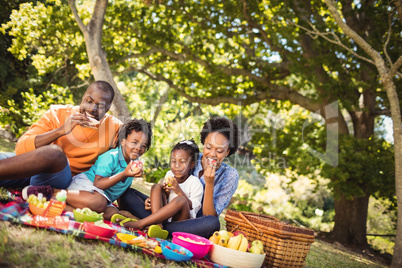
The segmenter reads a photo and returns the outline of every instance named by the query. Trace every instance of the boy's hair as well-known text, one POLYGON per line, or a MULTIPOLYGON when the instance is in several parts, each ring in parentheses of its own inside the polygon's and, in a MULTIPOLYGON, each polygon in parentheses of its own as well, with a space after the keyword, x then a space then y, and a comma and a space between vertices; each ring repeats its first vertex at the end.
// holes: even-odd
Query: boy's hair
POLYGON ((191 158, 193 163, 194 162, 197 161, 199 152, 199 148, 197 144, 195 143, 193 139, 189 140, 184 140, 179 142, 175 145, 171 151, 171 153, 177 150, 184 150, 188 152, 189 152, 191 158))
POLYGON ((229 143, 229 152, 228 156, 232 155, 237 151, 239 144, 239 131, 237 125, 230 120, 226 118, 222 117, 215 117, 210 119, 206 122, 205 122, 200 134, 201 136, 201 143, 204 145, 205 140, 208 134, 215 132, 220 133, 228 139, 229 143))
POLYGON ((152 131, 151 124, 142 119, 129 119, 120 127, 118 135, 118 145, 120 145, 123 140, 127 138, 127 136, 131 134, 133 130, 134 131, 137 132, 142 131, 147 137, 146 151, 147 150, 149 150, 152 140, 152 135, 153 135, 152 131))

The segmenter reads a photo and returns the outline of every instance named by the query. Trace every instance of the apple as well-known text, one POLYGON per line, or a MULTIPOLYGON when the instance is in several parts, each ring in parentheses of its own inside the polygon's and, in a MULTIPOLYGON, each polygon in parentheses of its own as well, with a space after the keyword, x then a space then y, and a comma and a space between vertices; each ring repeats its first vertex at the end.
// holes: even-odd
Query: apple
POLYGON ((228 232, 226 230, 222 230, 220 231, 219 232, 219 233, 221 237, 221 238, 225 238, 226 241, 228 241, 230 237, 228 232))
POLYGON ((264 247, 263 242, 259 240, 254 240, 251 244, 251 246, 257 246, 261 248, 263 251, 264 247))
POLYGON ((249 252, 257 254, 262 254, 264 253, 262 248, 261 248, 258 246, 255 245, 251 247, 249 251, 249 252))
POLYGON ((238 231, 234 231, 233 234, 235 236, 240 235, 238 234, 242 234, 246 239, 247 237, 247 235, 242 231, 236 230, 238 231))

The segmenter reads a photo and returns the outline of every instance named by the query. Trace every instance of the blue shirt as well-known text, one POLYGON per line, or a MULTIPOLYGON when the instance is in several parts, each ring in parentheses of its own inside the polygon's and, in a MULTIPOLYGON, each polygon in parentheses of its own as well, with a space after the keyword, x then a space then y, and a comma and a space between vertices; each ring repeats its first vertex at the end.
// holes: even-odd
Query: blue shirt
MULTIPOLYGON (((217 215, 219 216, 223 210, 227 207, 233 195, 237 189, 238 185, 239 177, 238 173, 236 169, 230 166, 223 162, 220 167, 215 173, 215 179, 213 193, 213 200, 217 215)), ((203 186, 205 191, 205 182, 204 175, 199 177, 199 171, 203 170, 201 162, 202 157, 203 153, 200 153, 196 166, 193 172, 193 175, 199 178, 203 186)))
MULTIPOLYGON (((90 181, 94 182, 95 174, 103 177, 109 177, 124 171, 127 165, 122 152, 121 146, 110 150, 99 156, 95 163, 88 171, 84 172, 90 181)), ((131 186, 134 177, 129 177, 124 180, 119 182, 113 186, 109 188, 104 190, 105 195, 109 198, 111 202, 115 201, 118 198, 123 194, 125 190, 131 186)))

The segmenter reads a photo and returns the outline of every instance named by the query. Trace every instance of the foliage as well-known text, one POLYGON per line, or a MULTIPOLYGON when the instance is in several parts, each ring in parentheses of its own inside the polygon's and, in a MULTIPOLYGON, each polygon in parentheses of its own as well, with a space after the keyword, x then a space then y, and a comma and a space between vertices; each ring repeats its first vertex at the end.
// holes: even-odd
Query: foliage
POLYGON ((15 122, 15 118, 20 118, 25 126, 31 126, 35 122, 49 109, 51 104, 73 104, 72 93, 66 90, 66 89, 53 84, 51 89, 38 96, 35 95, 32 88, 27 92, 22 92, 23 103, 19 104, 12 100, 8 100, 9 109, 2 109, 0 112, 0 123, 2 127, 9 129, 18 136, 27 130, 21 127, 15 122))

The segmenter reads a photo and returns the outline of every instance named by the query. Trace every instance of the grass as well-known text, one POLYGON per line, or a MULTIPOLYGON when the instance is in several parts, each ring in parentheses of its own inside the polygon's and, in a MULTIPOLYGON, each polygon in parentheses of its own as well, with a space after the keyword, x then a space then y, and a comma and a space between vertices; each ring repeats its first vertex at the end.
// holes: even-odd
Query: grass
MULTIPOLYGON (((112 245, 101 241, 84 239, 70 235, 60 234, 52 231, 15 224, 8 222, 0 221, 0 267, 189 267, 188 263, 178 263, 148 256, 143 254, 112 245)), ((372 261, 362 256, 351 251, 317 239, 312 245, 306 261, 306 267, 363 267, 373 268, 380 267, 388 267, 380 263, 372 261)), ((9 152, 14 150, 15 144, 0 139, 0 152, 9 152)), ((146 182, 138 181, 135 184, 136 189, 149 194, 150 184, 146 182)), ((225 229, 224 214, 220 218, 222 229, 225 229)))

